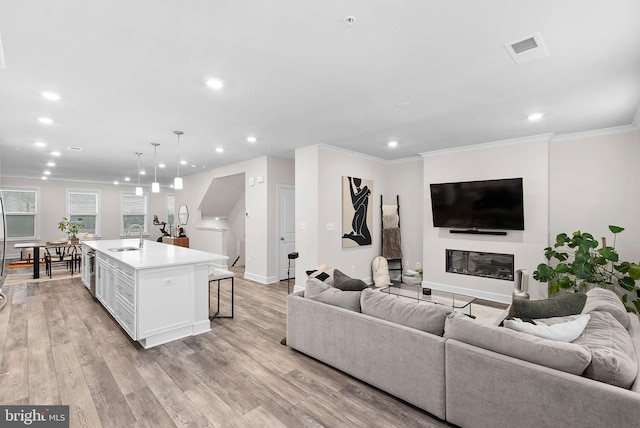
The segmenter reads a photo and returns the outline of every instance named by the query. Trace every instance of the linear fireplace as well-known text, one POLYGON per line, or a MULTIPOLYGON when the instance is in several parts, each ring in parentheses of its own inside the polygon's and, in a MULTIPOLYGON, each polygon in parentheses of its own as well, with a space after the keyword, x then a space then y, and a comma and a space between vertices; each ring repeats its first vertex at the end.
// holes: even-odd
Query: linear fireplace
POLYGON ((446 249, 446 272, 498 279, 510 281, 514 281, 514 254, 493 253, 446 249))

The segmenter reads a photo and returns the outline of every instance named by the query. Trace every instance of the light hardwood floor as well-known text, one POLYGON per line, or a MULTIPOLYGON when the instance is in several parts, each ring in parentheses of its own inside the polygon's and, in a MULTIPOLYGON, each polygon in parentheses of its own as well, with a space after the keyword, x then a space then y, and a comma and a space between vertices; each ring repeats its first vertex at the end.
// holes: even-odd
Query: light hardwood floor
MULTIPOLYGON (((266 286, 242 278, 242 273, 237 272, 235 318, 212 320, 212 331, 147 350, 130 340, 108 313, 90 295, 79 278, 6 286, 4 291, 10 301, 0 316, 0 404, 69 404, 71 427, 243 427, 443 427, 446 423, 324 364, 280 344, 285 334, 285 302, 287 291, 286 281, 266 286)), ((230 295, 224 291, 221 301, 221 311, 227 310, 230 295)), ((216 287, 211 284, 212 306, 216 303, 216 287)), ((223 290, 230 288, 223 281, 223 290)))

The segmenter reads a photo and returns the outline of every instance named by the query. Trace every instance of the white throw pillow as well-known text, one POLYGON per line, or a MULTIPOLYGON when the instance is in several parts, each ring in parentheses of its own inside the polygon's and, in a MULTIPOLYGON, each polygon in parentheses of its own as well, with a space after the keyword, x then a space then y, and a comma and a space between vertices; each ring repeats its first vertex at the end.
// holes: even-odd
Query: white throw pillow
POLYGON ((539 324, 532 324, 528 322, 524 322, 518 318, 503 321, 504 327, 514 330, 534 335, 546 339, 567 342, 572 342, 580 336, 584 330, 590 318, 590 314, 584 314, 571 321, 551 325, 539 324))

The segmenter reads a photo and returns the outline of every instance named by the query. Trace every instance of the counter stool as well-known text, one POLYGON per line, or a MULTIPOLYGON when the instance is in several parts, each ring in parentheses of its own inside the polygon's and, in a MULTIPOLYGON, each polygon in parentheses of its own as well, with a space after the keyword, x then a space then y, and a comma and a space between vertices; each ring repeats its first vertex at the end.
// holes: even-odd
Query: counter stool
POLYGON ((212 281, 217 281, 218 288, 217 293, 218 299, 217 306, 217 310, 214 314, 209 317, 210 320, 214 318, 234 318, 234 273, 230 271, 219 269, 214 269, 209 276, 209 311, 210 309, 210 286, 212 281), (231 316, 222 316, 218 315, 220 311, 220 280, 231 279, 231 316))

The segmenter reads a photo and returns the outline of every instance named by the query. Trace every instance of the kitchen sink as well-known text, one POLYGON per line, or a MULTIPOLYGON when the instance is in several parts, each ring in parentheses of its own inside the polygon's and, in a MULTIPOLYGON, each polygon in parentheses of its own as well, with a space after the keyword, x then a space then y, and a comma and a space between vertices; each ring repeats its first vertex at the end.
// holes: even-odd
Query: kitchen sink
POLYGON ((115 248, 110 248, 109 251, 115 252, 134 251, 139 250, 139 248, 137 247, 119 247, 115 248))

